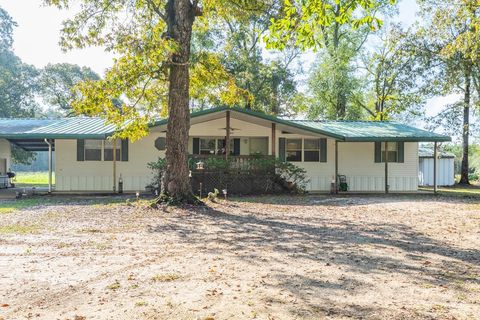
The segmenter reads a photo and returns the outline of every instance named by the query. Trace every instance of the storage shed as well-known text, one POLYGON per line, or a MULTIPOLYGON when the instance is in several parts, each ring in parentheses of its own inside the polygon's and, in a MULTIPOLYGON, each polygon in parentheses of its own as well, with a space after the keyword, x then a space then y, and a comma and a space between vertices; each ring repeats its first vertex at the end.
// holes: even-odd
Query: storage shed
MULTIPOLYGON (((434 182, 434 152, 433 148, 424 147, 420 147, 419 150, 419 186, 433 186, 434 182)), ((437 184, 440 186, 451 186, 455 184, 454 161, 454 155, 450 153, 444 152, 438 152, 437 173, 437 184)))

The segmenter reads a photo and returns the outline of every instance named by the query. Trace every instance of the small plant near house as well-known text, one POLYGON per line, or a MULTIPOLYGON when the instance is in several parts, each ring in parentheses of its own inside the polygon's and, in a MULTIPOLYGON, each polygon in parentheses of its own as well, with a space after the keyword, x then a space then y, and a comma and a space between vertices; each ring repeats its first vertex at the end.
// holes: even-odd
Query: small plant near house
POLYGON ((306 186, 309 181, 306 170, 295 165, 289 162, 283 162, 278 159, 277 158, 275 167, 276 169, 276 174, 278 178, 279 182, 283 187, 292 192, 302 193, 306 193, 306 186))
POLYGON ((162 184, 161 182, 164 176, 164 174, 166 170, 166 160, 163 158, 158 158, 158 160, 157 161, 148 163, 147 166, 152 172, 153 174, 153 179, 152 183, 147 187, 149 187, 155 190, 159 190, 160 192, 158 193, 163 193, 160 191, 163 191, 162 184))

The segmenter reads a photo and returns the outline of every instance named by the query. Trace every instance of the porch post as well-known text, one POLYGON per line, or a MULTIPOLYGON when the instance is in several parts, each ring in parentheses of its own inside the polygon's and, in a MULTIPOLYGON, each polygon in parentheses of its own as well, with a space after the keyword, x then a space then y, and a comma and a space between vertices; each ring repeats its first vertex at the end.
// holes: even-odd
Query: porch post
POLYGON ((47 139, 43 140, 48 144, 48 193, 51 194, 52 190, 52 141, 47 139))
POLYGON ((339 191, 338 184, 338 140, 335 140, 335 178, 334 176, 335 183, 334 185, 335 189, 335 193, 338 194, 338 189, 339 191))
POLYGON ((115 194, 116 190, 116 155, 116 147, 117 139, 116 137, 113 141, 113 191, 115 194))
POLYGON ((388 142, 385 142, 385 154, 384 158, 385 164, 385 194, 387 194, 389 193, 388 176, 388 142))
POLYGON ((274 123, 272 123, 271 128, 272 128, 271 137, 271 153, 275 158, 276 152, 276 124, 274 123))
POLYGON ((437 159, 438 155, 437 154, 437 142, 434 142, 434 161, 433 170, 434 190, 434 194, 437 194, 437 159))
POLYGON ((226 112, 226 129, 225 148, 225 159, 229 159, 228 158, 230 154, 230 112, 228 109, 226 112))

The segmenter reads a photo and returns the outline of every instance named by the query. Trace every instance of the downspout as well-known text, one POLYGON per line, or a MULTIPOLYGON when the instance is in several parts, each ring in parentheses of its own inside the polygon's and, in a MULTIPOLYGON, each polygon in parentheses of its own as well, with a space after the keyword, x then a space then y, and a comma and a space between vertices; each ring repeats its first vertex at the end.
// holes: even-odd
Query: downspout
POLYGON ((52 192, 52 144, 48 139, 44 139, 45 142, 48 146, 48 172, 49 170, 48 177, 48 193, 51 194, 52 192))

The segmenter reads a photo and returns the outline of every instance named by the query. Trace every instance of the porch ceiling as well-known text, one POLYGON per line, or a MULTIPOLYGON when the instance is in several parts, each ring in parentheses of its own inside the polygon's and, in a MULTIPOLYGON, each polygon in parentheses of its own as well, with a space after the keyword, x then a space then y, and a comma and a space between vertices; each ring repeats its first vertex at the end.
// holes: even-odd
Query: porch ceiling
MULTIPOLYGON (((48 144, 43 140, 45 139, 8 139, 11 143, 27 151, 33 151, 37 152, 42 151, 48 151, 49 149, 48 144)), ((54 140, 51 140, 52 146, 52 151, 54 151, 55 147, 54 140)))

